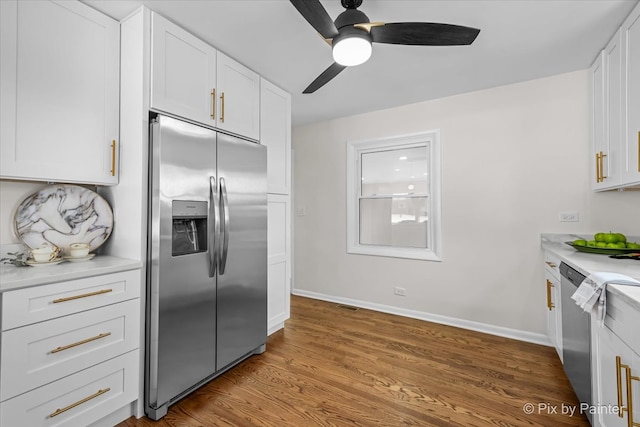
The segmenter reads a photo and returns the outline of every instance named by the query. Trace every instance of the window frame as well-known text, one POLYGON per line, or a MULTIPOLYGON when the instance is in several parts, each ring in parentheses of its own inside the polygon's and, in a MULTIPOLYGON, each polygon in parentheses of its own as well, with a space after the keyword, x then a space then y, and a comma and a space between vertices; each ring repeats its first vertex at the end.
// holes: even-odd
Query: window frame
POLYGON ((368 140, 347 141, 347 253, 432 261, 442 261, 441 220, 441 138, 439 129, 419 133, 368 140), (384 151, 396 149, 418 147, 424 146, 429 154, 429 187, 427 210, 429 216, 427 234, 428 248, 399 247, 379 245, 366 245, 360 244, 360 201, 362 197, 361 190, 361 154, 366 153, 384 151))

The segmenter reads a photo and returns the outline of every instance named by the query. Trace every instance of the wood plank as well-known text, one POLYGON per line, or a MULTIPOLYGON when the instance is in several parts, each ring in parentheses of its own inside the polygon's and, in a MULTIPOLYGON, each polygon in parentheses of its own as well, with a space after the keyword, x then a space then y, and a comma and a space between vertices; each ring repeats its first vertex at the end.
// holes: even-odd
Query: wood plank
POLYGON ((144 418, 138 420, 130 418, 116 427, 179 426, 271 426, 275 427, 338 426, 559 426, 589 426, 588 419, 578 411, 579 404, 553 348, 531 344, 443 325, 361 309, 353 311, 343 309, 332 303, 293 296, 291 303, 291 318, 284 329, 269 337, 265 353, 248 359, 170 407, 167 416, 157 423, 144 418), (561 414, 563 408, 576 408, 575 415, 561 414), (533 404, 534 411, 530 414, 523 409, 526 404, 533 404))

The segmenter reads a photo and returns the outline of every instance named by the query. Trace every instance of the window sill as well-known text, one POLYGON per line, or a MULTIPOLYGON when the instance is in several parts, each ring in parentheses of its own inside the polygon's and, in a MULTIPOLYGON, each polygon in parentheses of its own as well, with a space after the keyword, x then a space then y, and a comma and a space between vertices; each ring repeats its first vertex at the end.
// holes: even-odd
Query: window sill
POLYGON ((367 255, 418 260, 440 262, 442 261, 441 256, 432 251, 423 249, 401 248, 366 246, 356 245, 358 246, 351 246, 347 248, 347 253, 352 254, 367 255))

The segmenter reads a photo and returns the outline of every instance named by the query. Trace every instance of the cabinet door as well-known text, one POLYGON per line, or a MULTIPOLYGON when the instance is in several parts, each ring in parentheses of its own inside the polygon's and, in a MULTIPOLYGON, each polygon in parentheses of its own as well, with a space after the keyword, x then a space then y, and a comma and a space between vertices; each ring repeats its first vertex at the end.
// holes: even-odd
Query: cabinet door
POLYGON ((623 148, 622 181, 626 184, 640 184, 640 5, 638 5, 625 21, 622 27, 622 49, 625 59, 623 69, 623 109, 626 113, 623 118, 623 148))
POLYGON ((547 334, 551 342, 554 346, 561 360, 563 359, 562 344, 561 304, 560 291, 560 284, 556 278, 545 269, 545 278, 547 297, 547 334))
POLYGON ((217 119, 217 127, 232 133, 256 140, 260 138, 260 86, 259 75, 218 51, 217 60, 217 82, 219 113, 217 119))
POLYGON ((118 114, 119 108, 119 23, 80 2, 30 1, 1 1, 0 6, 2 24, 1 57, 1 177, 6 178, 102 184, 117 184, 117 144, 119 136, 118 114))
POLYGON ((268 194, 268 333, 270 334, 282 328, 284 321, 290 317, 290 296, 291 268, 290 201, 289 196, 268 194))
MULTIPOLYGON (((637 355, 617 336, 607 327, 601 327, 596 320, 591 324, 594 330, 592 334, 594 355, 593 372, 595 388, 595 404, 600 410, 594 416, 595 425, 603 427, 628 427, 628 415, 626 411, 622 413, 623 417, 619 417, 617 408, 620 403, 623 408, 628 406, 627 394, 627 375, 637 375, 640 368, 637 355), (631 373, 617 363, 618 356, 621 364, 626 365, 631 369, 631 373)), ((637 408, 640 393, 639 381, 631 381, 634 406, 637 408)), ((634 418, 638 419, 637 413, 634 418)))
POLYGON ((215 99, 216 75, 216 50, 207 44, 182 29, 156 13, 151 13, 152 37, 151 47, 152 53, 151 94, 150 105, 152 109, 169 113, 212 126, 216 123, 215 99))
POLYGON ((604 104, 605 112, 605 156, 601 162, 602 167, 601 171, 604 186, 609 188, 618 185, 620 181, 621 151, 622 145, 622 84, 622 51, 620 30, 613 37, 605 48, 604 53, 604 60, 606 69, 605 74, 605 100, 604 104))
POLYGON ((607 185, 603 183, 601 178, 604 174, 601 170, 604 160, 601 161, 601 156, 608 154, 608 146, 606 145, 605 108, 605 88, 606 90, 605 82, 606 72, 605 74, 604 51, 602 51, 590 69, 591 75, 591 91, 592 113, 592 142, 591 177, 592 189, 596 190, 604 188, 607 185))
POLYGON ((261 79, 260 112, 261 121, 260 130, 260 143, 267 146, 268 186, 268 193, 290 194, 291 152, 291 98, 289 94, 264 79, 261 79))

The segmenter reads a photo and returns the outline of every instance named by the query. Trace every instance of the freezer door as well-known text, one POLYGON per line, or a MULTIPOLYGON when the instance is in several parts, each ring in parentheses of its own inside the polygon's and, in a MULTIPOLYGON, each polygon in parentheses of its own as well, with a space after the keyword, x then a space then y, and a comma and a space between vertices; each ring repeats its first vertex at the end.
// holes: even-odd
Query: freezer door
POLYGON ((218 309, 217 328, 217 370, 221 369, 265 343, 267 335, 267 206, 266 147, 258 144, 241 140, 219 133, 217 159, 221 209, 221 233, 219 254, 217 304, 218 309))
POLYGON ((160 407, 215 372, 216 342, 216 294, 215 277, 210 277, 210 255, 214 245, 211 238, 214 224, 210 209, 211 186, 216 180, 216 132, 167 117, 159 116, 159 122, 152 126, 150 206, 150 224, 148 308, 147 406, 153 408, 160 407), (177 250, 171 241, 183 233, 182 239, 190 242, 205 230, 206 238, 193 242, 194 250, 177 250), (190 221, 191 216, 199 219, 190 221))

